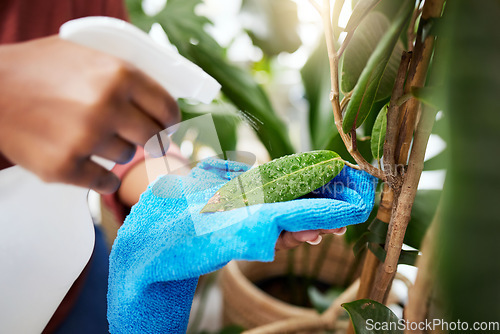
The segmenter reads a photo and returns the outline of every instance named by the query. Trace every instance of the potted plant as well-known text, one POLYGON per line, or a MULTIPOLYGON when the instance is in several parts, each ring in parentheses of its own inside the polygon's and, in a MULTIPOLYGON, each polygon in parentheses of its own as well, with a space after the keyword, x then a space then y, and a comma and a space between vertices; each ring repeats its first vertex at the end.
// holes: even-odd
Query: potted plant
MULTIPOLYGON (((499 10, 491 3, 433 0, 404 1, 388 0, 366 0, 352 1, 352 14, 344 29, 337 27, 344 1, 335 1, 332 9, 329 0, 319 2, 312 0, 311 5, 322 19, 326 38, 310 56, 301 71, 305 95, 309 105, 308 121, 310 149, 330 149, 380 180, 379 201, 370 220, 365 224, 349 228, 347 236, 359 260, 361 272, 358 286, 345 292, 350 298, 339 298, 322 316, 306 312, 293 318, 261 328, 259 333, 279 332, 284 328, 310 332, 327 328, 319 319, 331 319, 341 311, 339 301, 358 300, 344 305, 355 324, 347 332, 363 332, 364 321, 381 316, 397 322, 395 315, 385 306, 398 264, 420 264, 420 270, 405 310, 405 319, 415 323, 425 320, 436 279, 436 264, 431 260, 435 250, 439 223, 449 224, 451 217, 460 221, 462 217, 450 213, 450 199, 443 205, 443 214, 434 214, 439 203, 440 191, 428 192, 417 190, 422 170, 444 169, 447 165, 446 151, 425 162, 426 149, 431 133, 437 134, 449 141, 457 139, 457 131, 446 131, 451 108, 459 113, 472 105, 469 98, 475 94, 483 99, 476 102, 486 110, 491 109, 491 89, 498 86, 498 78, 480 66, 497 61, 486 57, 484 64, 475 64, 478 71, 475 76, 463 70, 469 52, 480 60, 488 50, 479 31, 491 28, 492 16, 499 10), (476 79, 479 72, 490 81, 479 90, 466 85, 467 74, 476 79), (467 9, 485 16, 485 21, 473 20, 467 13, 467 9), (463 27, 461 20, 480 28, 463 27), (476 48, 464 45, 463 41, 476 43, 476 48), (441 18, 449 9, 451 20, 441 18), (412 246, 413 250, 402 249, 404 244, 412 246), (455 32, 460 30, 462 41, 455 32), (465 101, 461 106, 456 100, 465 101), (421 247, 426 234, 425 246, 421 247)), ((132 21, 147 30, 155 23, 159 23, 180 53, 196 63, 221 83, 225 103, 235 106, 253 125, 256 134, 272 159, 293 153, 295 149, 286 130, 285 124, 275 111, 267 93, 246 70, 231 63, 226 56, 226 50, 203 28, 210 21, 194 12, 199 0, 169 0, 164 9, 154 16, 145 15, 139 1, 128 0, 132 21)), ((274 23, 271 15, 266 24, 277 32, 263 37, 249 29, 248 34, 264 54, 263 60, 252 66, 270 74, 272 61, 280 51, 293 51, 299 46, 292 27, 295 21, 279 20, 274 23), (273 38, 289 43, 272 43, 273 38)), ((235 115, 229 112, 219 114, 219 134, 225 133, 224 150, 235 150, 236 121, 226 121, 235 115)), ((463 281, 450 279, 450 272, 461 272, 447 266, 444 282, 449 284, 445 291, 456 293, 463 281)), ((243 1, 248 10, 264 15, 266 6, 274 6, 267 1, 243 1)), ((202 109, 182 102, 184 116, 188 116, 216 110, 221 104, 202 109)), ((456 167, 450 169, 455 177, 466 175, 472 179, 474 175, 456 167)), ((464 240, 463 223, 454 234, 464 240)), ((447 260, 457 245, 449 241, 447 260)), ((290 9, 290 1, 273 1, 290 9)), ((450 307, 462 315, 467 307, 450 307)), ((477 190, 470 181, 468 189, 477 190)), ((239 275, 234 266, 228 269, 239 275)), ((463 128, 463 122, 454 121, 463 128)), ((477 300, 467 294, 468 300, 477 300)))

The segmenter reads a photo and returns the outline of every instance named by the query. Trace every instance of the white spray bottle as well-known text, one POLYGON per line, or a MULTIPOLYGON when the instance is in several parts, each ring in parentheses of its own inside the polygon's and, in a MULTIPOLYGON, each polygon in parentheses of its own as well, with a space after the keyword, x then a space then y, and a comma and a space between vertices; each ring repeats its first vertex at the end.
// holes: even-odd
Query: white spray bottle
MULTIPOLYGON (((88 189, 62 184, 45 183, 30 172, 18 166, 0 171, 0 266, 0 333, 40 333, 44 328, 73 283, 86 265, 92 253, 94 242, 94 230, 87 202, 88 189)), ((200 68, 170 49, 156 43, 145 33, 125 21, 106 17, 88 17, 67 22, 59 29, 61 38, 116 56, 132 64, 158 82, 175 98, 190 98, 209 104, 220 89, 220 85, 200 68)), ((112 168, 113 164, 98 157, 94 157, 105 167, 112 168)))

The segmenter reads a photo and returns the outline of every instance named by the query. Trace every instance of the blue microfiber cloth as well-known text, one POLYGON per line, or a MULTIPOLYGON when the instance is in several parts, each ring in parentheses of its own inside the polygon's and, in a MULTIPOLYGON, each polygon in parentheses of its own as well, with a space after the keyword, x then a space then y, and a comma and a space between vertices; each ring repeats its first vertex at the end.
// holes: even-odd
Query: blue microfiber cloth
POLYGON ((188 176, 165 175, 152 184, 133 208, 119 231, 111 252, 108 294, 108 318, 111 333, 185 333, 193 297, 199 276, 219 269, 233 259, 255 261, 273 261, 276 241, 283 230, 292 231, 339 228, 347 225, 365 222, 373 207, 376 180, 365 172, 352 169, 346 166, 331 182, 306 197, 289 202, 269 203, 222 212, 199 214, 200 210, 219 188, 229 180, 249 169, 247 165, 230 161, 208 159, 199 163, 188 176))

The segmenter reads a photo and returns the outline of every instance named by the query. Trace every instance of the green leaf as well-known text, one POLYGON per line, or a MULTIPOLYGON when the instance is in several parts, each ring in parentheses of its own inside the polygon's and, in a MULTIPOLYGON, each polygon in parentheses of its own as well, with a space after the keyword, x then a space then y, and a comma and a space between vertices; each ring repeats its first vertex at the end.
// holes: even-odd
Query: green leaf
POLYGON ((353 324, 356 334, 397 334, 404 332, 398 328, 399 320, 397 316, 385 305, 369 299, 361 299, 353 302, 341 304, 347 311, 353 324))
MULTIPOLYGON (((359 26, 346 49, 341 68, 341 90, 345 93, 353 90, 362 72, 380 40, 390 27, 390 21, 381 12, 371 12, 363 21, 359 26)), ((395 46, 381 80, 375 99, 377 101, 386 98, 391 94, 403 49, 402 43, 398 41, 395 46)))
POLYGON ((331 103, 329 99, 329 95, 331 90, 330 75, 328 68, 328 58, 326 44, 322 38, 318 45, 301 70, 302 81, 304 86, 305 95, 309 104, 309 125, 312 149, 323 149, 324 145, 332 135, 338 134, 333 118, 333 115, 331 103))
POLYGON ((298 32, 298 26, 299 22, 297 12, 297 4, 289 0, 244 0, 242 4, 241 11, 243 18, 248 18, 243 24, 254 45, 258 46, 266 55, 275 56, 282 52, 287 52, 291 53, 297 50, 301 46, 301 41, 298 32))
POLYGON ((308 296, 311 303, 316 310, 321 313, 330 307, 333 302, 345 289, 336 287, 331 288, 324 293, 318 290, 314 285, 310 285, 307 290, 308 296))
POLYGON ((341 91, 345 94, 353 90, 365 66, 380 40, 391 24, 388 19, 382 14, 377 12, 369 13, 357 29, 349 44, 345 50, 341 67, 341 76, 340 85, 341 91))
POLYGON ((380 160, 383 154, 383 150, 386 132, 387 122, 387 111, 388 107, 386 104, 379 113, 374 124, 371 137, 371 149, 374 159, 380 160))
POLYGON ((211 332, 207 331, 203 331, 198 334, 239 334, 244 332, 246 330, 242 327, 237 325, 230 325, 225 327, 219 331, 211 332))
POLYGON ((413 206, 412 205, 411 219, 408 225, 405 235, 404 243, 419 250, 421 245, 421 244, 427 230, 433 218, 437 208, 438 203, 439 203, 442 191, 440 190, 424 190, 422 189, 417 191, 413 206))
MULTIPOLYGON (((242 113, 256 132, 272 158, 292 153, 295 151, 288 136, 286 125, 277 115, 267 95, 262 88, 252 77, 249 72, 230 63, 225 56, 225 51, 206 31, 205 26, 211 22, 205 17, 195 14, 195 8, 202 0, 168 0, 164 9, 152 19, 163 27, 171 43, 176 46, 181 54, 199 66, 222 85, 221 90, 225 95, 242 113)), ((129 0, 137 12, 137 1, 129 0)))
POLYGON ((330 151, 314 151, 281 157, 245 172, 227 183, 218 190, 201 211, 206 212, 226 211, 251 205, 276 202, 289 201, 304 195, 324 185, 334 178, 343 168, 344 162, 337 153, 330 151))
POLYGON ((369 13, 371 9, 375 7, 380 0, 360 0, 354 7, 348 22, 345 29, 346 32, 349 33, 353 32, 357 28, 359 24, 365 16, 369 13))
POLYGON ((448 149, 446 149, 441 152, 435 156, 429 159, 424 162, 424 171, 438 170, 443 169, 447 169, 449 162, 448 149))
MULTIPOLYGON (((358 130, 362 130, 363 136, 371 138, 371 134, 377 117, 379 113, 385 105, 389 103, 390 99, 391 98, 388 98, 381 100, 374 103, 368 115, 363 124, 358 130)), ((370 151, 370 156, 365 159, 371 158, 367 161, 371 161, 373 157, 371 157, 371 148, 370 151)), ((360 140, 359 138, 358 141, 360 140)))
POLYGON ((399 40, 398 40, 390 57, 385 70, 383 74, 376 94, 375 101, 379 101, 390 96, 392 93, 397 73, 401 59, 401 56, 404 50, 403 43, 399 40))
POLYGON ((259 84, 258 85, 248 72, 234 65, 230 64, 224 59, 200 44, 191 48, 190 53, 192 59, 210 75, 216 79, 222 86, 222 91, 229 100, 239 109, 248 122, 252 127, 272 158, 276 158, 285 155, 293 153, 295 151, 288 136, 286 125, 277 115, 267 95, 259 84))
POLYGON ((410 18, 414 4, 413 1, 404 1, 399 13, 394 21, 384 35, 371 55, 359 78, 353 91, 351 99, 346 109, 343 126, 344 133, 350 132, 352 128, 357 128, 363 123, 376 99, 376 95, 383 75, 388 65, 389 60, 393 52, 401 32, 407 20, 410 18))
MULTIPOLYGON (((392 22, 395 18, 397 15, 401 5, 402 0, 381 0, 375 7, 373 10, 379 12, 383 14, 392 22)), ((415 1, 414 4, 415 6, 415 1)))
POLYGON ((142 6, 142 1, 138 0, 126 0, 125 2, 130 19, 132 24, 145 31, 148 32, 155 20, 149 16, 144 13, 142 6))
MULTIPOLYGON (((217 152, 220 148, 224 152, 236 150, 237 138, 237 130, 240 120, 233 105, 219 101, 209 104, 190 104, 181 99, 178 103, 181 110, 182 120, 186 120, 209 113, 211 114, 217 133, 218 139, 216 142, 209 140, 201 143, 214 148, 217 152)), ((177 143, 176 138, 184 138, 184 134, 179 133, 182 129, 175 132, 172 137, 172 140, 177 143)), ((201 127, 197 129, 199 133, 205 129, 201 127)), ((205 139, 202 135, 202 139, 205 139)))
POLYGON ((419 256, 419 251, 411 250, 402 250, 399 257, 398 262, 398 264, 403 264, 413 266, 415 266, 417 260, 419 256))
POLYGON ((231 325, 222 329, 218 334, 237 334, 241 333, 245 330, 243 327, 235 325, 231 325))
POLYGON ((441 97, 439 93, 445 87, 412 87, 410 91, 413 97, 426 104, 439 110, 443 109, 445 102, 441 97))
POLYGON ((361 236, 354 245, 353 248, 354 255, 357 256, 370 244, 382 244, 385 242, 386 236, 382 236, 378 235, 377 234, 370 231, 363 233, 361 236))
POLYGON ((385 262, 386 254, 387 254, 385 250, 380 244, 376 243, 369 243, 368 245, 368 249, 378 258, 381 263, 385 262))

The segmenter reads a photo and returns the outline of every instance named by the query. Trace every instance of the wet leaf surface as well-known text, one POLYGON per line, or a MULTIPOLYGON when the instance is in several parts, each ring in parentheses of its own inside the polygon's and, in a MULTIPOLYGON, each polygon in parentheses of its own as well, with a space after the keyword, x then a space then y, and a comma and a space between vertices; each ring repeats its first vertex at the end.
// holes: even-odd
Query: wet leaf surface
POLYGON ((258 204, 289 201, 305 195, 329 182, 343 169, 344 161, 336 152, 323 150, 290 155, 274 160, 245 172, 222 186, 208 202, 200 212, 213 212, 226 211, 247 206, 258 204))

